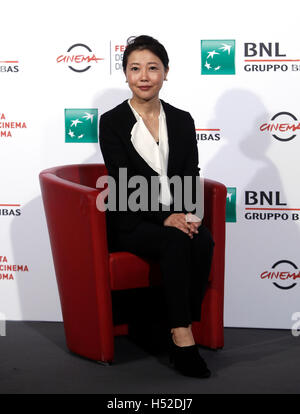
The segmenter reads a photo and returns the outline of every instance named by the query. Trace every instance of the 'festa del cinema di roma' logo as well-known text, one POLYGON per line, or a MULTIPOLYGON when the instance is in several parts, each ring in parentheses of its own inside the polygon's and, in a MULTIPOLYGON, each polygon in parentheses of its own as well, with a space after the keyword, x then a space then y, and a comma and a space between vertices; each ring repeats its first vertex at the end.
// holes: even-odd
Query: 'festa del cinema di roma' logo
POLYGON ((300 278, 300 272, 296 264, 289 260, 284 259, 278 261, 272 265, 271 269, 263 271, 260 275, 260 279, 265 280, 271 280, 274 286, 280 289, 284 290, 288 290, 294 288, 297 284, 296 280, 300 278))
POLYGON ((90 47, 82 43, 77 43, 72 45, 68 48, 66 53, 58 56, 56 62, 60 64, 67 64, 68 68, 75 72, 81 73, 85 72, 90 69, 92 65, 96 64, 101 61, 105 59, 97 57, 90 47))
POLYGON ((271 118, 269 122, 266 122, 260 125, 259 129, 263 132, 267 132, 271 133, 272 137, 281 142, 286 142, 290 141, 295 138, 300 131, 300 123, 295 115, 289 112, 283 111, 277 113, 271 118))

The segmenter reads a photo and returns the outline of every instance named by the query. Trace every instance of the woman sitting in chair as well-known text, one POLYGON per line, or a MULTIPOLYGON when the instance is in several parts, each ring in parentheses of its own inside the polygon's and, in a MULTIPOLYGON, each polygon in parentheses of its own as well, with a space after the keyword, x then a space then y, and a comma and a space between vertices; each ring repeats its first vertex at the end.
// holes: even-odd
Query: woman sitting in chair
MULTIPOLYGON (((159 99, 159 94, 169 70, 169 59, 164 46, 150 36, 139 36, 128 44, 123 57, 123 69, 133 96, 100 117, 100 146, 108 173, 120 188, 115 194, 124 194, 125 188, 132 177, 143 177, 150 188, 149 197, 153 196, 151 185, 153 177, 159 180, 159 193, 158 208, 131 209, 129 204, 126 209, 118 207, 115 211, 107 211, 109 245, 113 244, 114 250, 125 251, 159 261, 160 266, 170 329, 170 360, 174 362, 175 368, 184 375, 196 377, 207 377, 211 374, 205 362, 199 353, 193 337, 191 326, 193 321, 201 321, 201 307, 210 271, 214 244, 210 232, 202 223, 201 209, 186 210, 186 202, 178 210, 175 201, 183 197, 187 202, 195 201, 200 181, 198 163, 198 152, 194 121, 189 113, 176 108, 159 99), (182 192, 179 197, 173 190, 169 180, 175 176, 180 177, 182 184, 182 192), (125 185, 120 174, 125 171, 127 176, 125 185), (191 179, 192 185, 187 188, 187 176, 191 179)), ((132 193, 132 189, 128 189, 128 194, 132 193)))

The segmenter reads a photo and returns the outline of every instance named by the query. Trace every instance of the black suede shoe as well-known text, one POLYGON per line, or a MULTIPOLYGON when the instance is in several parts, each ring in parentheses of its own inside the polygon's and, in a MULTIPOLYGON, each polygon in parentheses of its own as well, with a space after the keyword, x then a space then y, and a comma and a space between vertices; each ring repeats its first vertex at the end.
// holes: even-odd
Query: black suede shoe
POLYGON ((211 373, 206 364, 204 360, 200 355, 198 351, 197 345, 188 346, 182 347, 177 346, 174 342, 171 334, 170 343, 170 363, 173 363, 176 370, 182 374, 186 376, 201 378, 206 378, 210 377, 211 373))

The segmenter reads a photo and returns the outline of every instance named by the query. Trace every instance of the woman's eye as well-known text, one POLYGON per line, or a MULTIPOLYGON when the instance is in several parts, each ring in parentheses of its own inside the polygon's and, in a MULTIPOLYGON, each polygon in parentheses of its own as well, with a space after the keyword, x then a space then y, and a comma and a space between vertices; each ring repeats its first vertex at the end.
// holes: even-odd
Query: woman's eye
POLYGON ((156 70, 158 68, 156 66, 152 66, 151 65, 150 70, 156 70))
POLYGON ((132 67, 131 70, 133 71, 137 71, 138 69, 138 67, 132 67))

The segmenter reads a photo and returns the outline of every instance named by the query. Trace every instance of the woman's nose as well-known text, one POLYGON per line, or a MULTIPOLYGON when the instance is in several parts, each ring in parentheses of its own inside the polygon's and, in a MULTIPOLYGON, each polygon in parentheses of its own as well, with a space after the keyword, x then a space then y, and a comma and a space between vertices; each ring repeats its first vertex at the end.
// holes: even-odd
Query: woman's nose
POLYGON ((144 81, 148 81, 148 73, 146 68, 144 69, 142 69, 140 73, 141 75, 141 80, 144 81))

